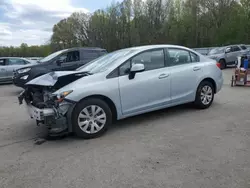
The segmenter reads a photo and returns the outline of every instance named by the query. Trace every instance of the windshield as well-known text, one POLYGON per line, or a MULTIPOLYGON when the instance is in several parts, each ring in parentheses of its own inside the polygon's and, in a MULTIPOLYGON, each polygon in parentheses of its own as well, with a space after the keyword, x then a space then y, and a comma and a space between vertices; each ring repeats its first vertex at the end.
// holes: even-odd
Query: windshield
POLYGON ((58 51, 49 55, 44 58, 40 60, 39 59, 39 63, 43 63, 51 60, 57 56, 65 51, 66 51, 66 49, 64 50, 58 51))
POLYGON ((216 48, 211 50, 208 55, 220 54, 225 52, 225 47, 221 47, 223 48, 216 48))
POLYGON ((122 49, 124 50, 120 50, 110 53, 109 53, 98 58, 81 67, 78 68, 77 71, 83 71, 88 72, 92 74, 100 72, 107 70, 110 66, 112 66, 114 62, 120 58, 121 58, 127 55, 128 54, 133 52, 135 50, 127 49, 122 49))

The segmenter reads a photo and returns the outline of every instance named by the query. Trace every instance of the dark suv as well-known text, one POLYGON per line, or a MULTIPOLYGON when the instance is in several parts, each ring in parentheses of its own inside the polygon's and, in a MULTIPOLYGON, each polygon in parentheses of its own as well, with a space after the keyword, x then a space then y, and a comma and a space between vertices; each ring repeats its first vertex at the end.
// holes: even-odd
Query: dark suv
POLYGON ((68 70, 66 71, 74 70, 83 65, 107 53, 108 52, 104 49, 98 48, 70 48, 72 49, 67 49, 56 52, 46 57, 39 61, 38 60, 38 64, 19 69, 14 72, 13 82, 16 86, 24 88, 25 84, 29 81, 37 77, 50 72, 53 71, 63 71, 68 70))

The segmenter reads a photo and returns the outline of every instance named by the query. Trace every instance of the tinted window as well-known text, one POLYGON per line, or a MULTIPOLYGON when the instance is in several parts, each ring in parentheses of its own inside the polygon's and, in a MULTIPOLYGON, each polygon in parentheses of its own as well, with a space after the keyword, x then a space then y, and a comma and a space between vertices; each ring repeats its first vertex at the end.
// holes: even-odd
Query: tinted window
POLYGON ((58 59, 59 60, 65 62, 63 63, 74 62, 79 61, 80 59, 79 51, 72 51, 61 55, 58 59))
POLYGON ((87 51, 83 51, 83 58, 86 59, 93 59, 99 57, 99 52, 97 51, 85 50, 87 51))
POLYGON ((159 49, 161 50, 156 50, 144 52, 138 55, 131 59, 131 63, 134 64, 144 64, 146 72, 148 70, 150 70, 162 68, 165 66, 164 56, 164 52, 163 49, 159 49))
POLYGON ((191 63, 192 61, 190 55, 191 54, 187 51, 182 49, 168 49, 169 57, 169 62, 168 62, 170 66, 172 66, 184 64, 191 63))
POLYGON ((100 56, 107 54, 107 51, 105 50, 101 51, 99 53, 100 56))
POLYGON ((81 60, 80 59, 79 51, 70 51, 72 52, 68 52, 67 55, 66 62, 73 62, 81 60))
POLYGON ((237 46, 232 46, 232 48, 231 48, 233 52, 240 51, 241 49, 237 46))
POLYGON ((8 59, 6 64, 9 65, 25 65, 26 63, 24 60, 20 59, 8 59))
POLYGON ((5 65, 5 59, 0 59, 0 65, 5 65))
POLYGON ((243 46, 240 46, 242 50, 246 50, 247 49, 246 46, 242 45, 243 46))
POLYGON ((195 54, 190 52, 191 60, 193 62, 199 62, 199 56, 195 54))

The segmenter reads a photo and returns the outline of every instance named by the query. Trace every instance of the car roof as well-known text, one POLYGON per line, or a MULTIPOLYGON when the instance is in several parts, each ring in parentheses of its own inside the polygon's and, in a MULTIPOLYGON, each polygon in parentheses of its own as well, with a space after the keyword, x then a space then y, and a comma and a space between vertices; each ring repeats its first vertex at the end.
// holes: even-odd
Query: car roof
POLYGON ((100 51, 106 50, 105 51, 107 50, 97 47, 75 47, 73 48, 65 49, 65 51, 79 50, 86 50, 86 51, 90 50, 93 51, 91 50, 100 51))
MULTIPOLYGON (((177 45, 161 44, 159 45, 149 45, 139 46, 127 48, 125 49, 130 50, 141 51, 153 49, 158 48, 178 48, 188 50, 193 52, 197 52, 194 50, 183 46, 177 45)), ((121 50, 123 50, 122 48, 121 50)))

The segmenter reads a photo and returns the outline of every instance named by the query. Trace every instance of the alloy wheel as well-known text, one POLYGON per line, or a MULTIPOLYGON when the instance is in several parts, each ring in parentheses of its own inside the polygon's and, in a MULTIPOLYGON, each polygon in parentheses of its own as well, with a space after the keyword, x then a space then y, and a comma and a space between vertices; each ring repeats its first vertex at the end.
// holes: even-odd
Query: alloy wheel
POLYGON ((82 131, 88 134, 93 134, 98 132, 103 128, 105 124, 107 119, 105 111, 100 107, 96 105, 91 105, 86 107, 79 113, 78 120, 78 125, 82 131))
POLYGON ((206 85, 202 88, 200 96, 201 100, 201 102, 205 105, 209 105, 211 102, 213 98, 213 91, 211 87, 207 85, 206 85))

